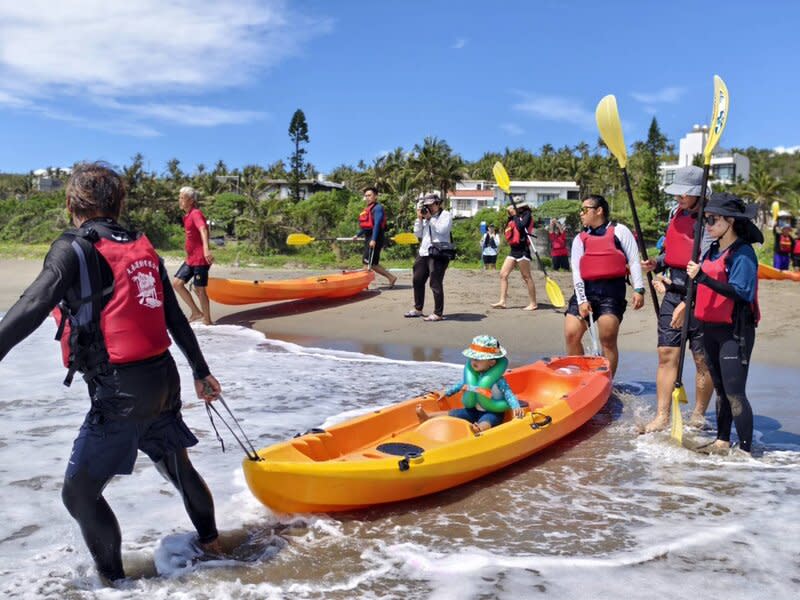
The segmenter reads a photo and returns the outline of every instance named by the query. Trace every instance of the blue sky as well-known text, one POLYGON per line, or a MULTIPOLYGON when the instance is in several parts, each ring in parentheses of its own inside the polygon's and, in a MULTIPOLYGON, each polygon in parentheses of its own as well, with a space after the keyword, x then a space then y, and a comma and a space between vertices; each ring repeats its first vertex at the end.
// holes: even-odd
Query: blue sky
POLYGON ((308 159, 323 173, 343 163, 356 164, 399 146, 409 149, 430 135, 445 139, 466 160, 476 160, 486 151, 522 146, 537 151, 545 142, 557 146, 598 139, 593 116, 596 103, 607 93, 616 94, 628 142, 643 138, 653 114, 673 143, 695 124, 707 122, 711 110, 714 73, 723 77, 731 94, 731 112, 721 146, 800 148, 800 122, 795 111, 799 99, 800 1, 743 2, 569 1, 317 0, 131 0, 122 3, 93 0, 0 0, 0 172, 17 172, 99 158, 123 166, 137 152, 143 153, 149 169, 162 172, 168 159, 177 157, 185 171, 223 159, 231 168, 286 159, 292 150, 287 130, 294 109, 303 108, 309 123, 308 159))

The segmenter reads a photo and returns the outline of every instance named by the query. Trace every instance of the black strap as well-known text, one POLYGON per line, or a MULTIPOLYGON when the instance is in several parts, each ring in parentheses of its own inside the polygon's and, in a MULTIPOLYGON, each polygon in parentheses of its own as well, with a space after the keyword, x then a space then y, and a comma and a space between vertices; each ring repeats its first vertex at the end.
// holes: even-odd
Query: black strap
POLYGON ((212 410, 228 429, 250 460, 258 462, 262 460, 258 455, 252 443, 247 436, 242 428, 240 423, 236 418, 221 395, 216 401, 221 402, 228 413, 230 417, 237 426, 242 436, 246 441, 249 446, 249 450, 244 444, 234 430, 216 408, 213 403, 207 402, 205 404, 206 409, 211 425, 220 444, 223 452, 225 452, 225 446, 216 426, 213 419, 212 410))

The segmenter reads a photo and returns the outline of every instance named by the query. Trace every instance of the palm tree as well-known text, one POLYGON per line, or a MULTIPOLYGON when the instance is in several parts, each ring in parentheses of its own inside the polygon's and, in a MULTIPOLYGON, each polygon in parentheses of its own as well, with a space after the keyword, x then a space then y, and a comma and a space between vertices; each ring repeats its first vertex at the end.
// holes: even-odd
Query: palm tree
POLYGON ((758 164, 751 174, 749 180, 745 183, 735 187, 735 192, 741 196, 749 199, 758 204, 761 211, 761 222, 766 223, 772 202, 776 200, 780 201, 782 196, 788 189, 786 182, 778 179, 768 173, 762 164, 758 164))

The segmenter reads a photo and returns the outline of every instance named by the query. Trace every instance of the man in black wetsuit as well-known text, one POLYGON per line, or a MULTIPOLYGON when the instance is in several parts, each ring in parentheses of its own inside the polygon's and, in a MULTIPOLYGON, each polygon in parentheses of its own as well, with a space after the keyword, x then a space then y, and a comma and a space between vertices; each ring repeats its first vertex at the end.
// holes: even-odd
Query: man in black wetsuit
POLYGON ((110 582, 124 577, 121 556, 121 532, 116 518, 101 492, 114 475, 132 473, 138 449, 150 456, 160 473, 178 489, 204 551, 219 552, 212 494, 189 460, 186 448, 199 442, 182 420, 179 375, 170 352, 168 331, 192 367, 197 397, 211 403, 222 393, 219 383, 210 373, 193 332, 176 299, 164 265, 145 236, 125 230, 117 222, 125 197, 125 186, 119 175, 102 163, 77 165, 66 188, 67 209, 77 229, 66 232, 51 245, 41 272, 0 322, 0 359, 36 329, 57 305, 68 386, 75 372, 83 373, 92 404, 72 448, 62 491, 63 502, 77 522, 102 578, 110 582))

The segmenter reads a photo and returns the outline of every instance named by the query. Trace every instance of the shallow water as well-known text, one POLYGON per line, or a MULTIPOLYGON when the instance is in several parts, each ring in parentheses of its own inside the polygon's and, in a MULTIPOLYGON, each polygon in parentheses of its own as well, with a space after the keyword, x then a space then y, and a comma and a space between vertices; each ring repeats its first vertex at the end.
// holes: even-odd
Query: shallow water
MULTIPOLYGON (((214 493, 220 528, 236 559, 187 565, 176 559, 189 548, 192 530, 178 496, 141 455, 133 476, 115 478, 105 492, 123 528, 125 564, 133 573, 152 574, 154 560, 163 576, 134 579, 118 589, 101 589, 77 528, 60 502, 60 486, 71 444, 88 406, 81 381, 66 389, 49 322, 1 362, 0 486, 0 593, 3 597, 102 598, 576 598, 797 598, 800 585, 800 413, 795 398, 800 378, 796 372, 753 365, 749 389, 756 416, 756 459, 702 456, 671 445, 666 435, 636 436, 635 425, 654 414, 653 355, 624 354, 617 391, 605 408, 580 431, 530 459, 472 483, 422 499, 355 513, 315 516, 274 515, 250 496, 239 467, 242 453, 225 431, 227 453, 221 453, 201 403, 186 396, 185 417, 202 442, 190 454, 214 493)), ((258 447, 452 382, 459 377, 460 365, 431 362, 418 363, 337 350, 318 350, 265 339, 255 331, 229 326, 196 329, 210 365, 222 381, 227 400, 258 447)), ((176 349, 185 389, 192 389, 190 372, 176 349)), ((457 360, 453 353, 443 353, 441 360, 457 360)))

